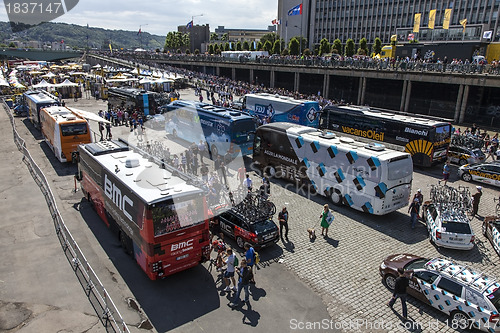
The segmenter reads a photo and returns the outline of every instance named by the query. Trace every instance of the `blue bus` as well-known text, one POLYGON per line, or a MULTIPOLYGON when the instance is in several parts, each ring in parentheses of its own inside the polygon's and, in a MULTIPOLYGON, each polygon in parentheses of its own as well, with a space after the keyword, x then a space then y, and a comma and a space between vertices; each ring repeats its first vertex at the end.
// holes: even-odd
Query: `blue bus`
POLYGON ((50 106, 58 106, 59 104, 57 97, 45 91, 41 90, 34 91, 30 90, 31 91, 26 91, 23 95, 24 103, 26 107, 29 120, 31 121, 36 128, 41 129, 40 109, 50 106))
POLYGON ((244 112, 193 101, 176 100, 166 106, 165 121, 165 129, 167 133, 187 141, 198 143, 201 141, 205 141, 214 159, 218 155, 234 158, 239 155, 246 156, 252 154, 254 136, 256 129, 256 123, 253 117, 244 112))
POLYGON ((299 100, 286 96, 267 94, 269 93, 257 93, 255 94, 246 94, 243 99, 242 104, 242 109, 250 114, 263 120, 268 117, 267 122, 288 122, 317 128, 319 123, 320 110, 318 102, 306 100, 299 100))

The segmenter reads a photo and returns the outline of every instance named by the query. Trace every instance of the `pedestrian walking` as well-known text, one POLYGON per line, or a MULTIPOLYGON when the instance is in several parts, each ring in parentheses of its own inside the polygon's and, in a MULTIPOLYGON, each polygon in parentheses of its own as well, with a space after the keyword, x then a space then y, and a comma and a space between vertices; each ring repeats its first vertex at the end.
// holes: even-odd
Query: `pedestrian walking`
MULTIPOLYGON (((423 203, 423 195, 421 189, 418 189, 413 198, 413 200, 417 199, 419 202, 419 207, 422 207, 423 203)), ((420 214, 419 210, 417 213, 420 214)))
POLYGON ((397 299, 400 298, 402 306, 402 314, 404 319, 406 320, 408 319, 407 314, 407 306, 406 302, 407 292, 407 288, 409 285, 409 279, 407 275, 413 273, 413 270, 409 270, 405 272, 403 268, 398 268, 399 277, 396 278, 394 290, 393 295, 391 299, 387 305, 392 309, 393 306, 397 299))
POLYGON ((106 124, 106 138, 107 140, 111 140, 112 136, 111 131, 111 123, 109 122, 107 123, 106 124))
POLYGON ((286 207, 285 206, 281 209, 283 210, 278 214, 278 218, 280 226, 280 232, 282 242, 283 240, 283 227, 285 230, 285 238, 288 242, 289 241, 288 236, 289 227, 288 226, 288 219, 289 217, 288 212, 286 207))
POLYGON ((235 255, 230 247, 228 247, 226 251, 226 259, 223 264, 227 266, 225 273, 224 271, 224 281, 226 286, 227 287, 223 290, 227 292, 231 291, 231 287, 230 286, 232 280, 233 285, 232 290, 237 291, 237 285, 234 277, 236 268, 235 265, 237 263, 237 259, 235 255))
MULTIPOLYGON (((255 267, 255 263, 256 253, 254 249, 249 243, 245 243, 244 247, 246 252, 245 253, 246 264, 252 272, 253 273, 253 269, 255 267)), ((254 276, 252 273, 252 276, 250 282, 251 283, 255 284, 255 281, 254 276)))
POLYGON ((253 275, 250 267, 248 267, 246 259, 242 259, 238 270, 236 270, 239 276, 238 280, 238 284, 237 291, 234 297, 233 302, 229 306, 237 306, 241 300, 240 299, 241 290, 243 289, 245 292, 245 301, 248 305, 249 301, 249 284, 251 279, 253 275))
POLYGON ((410 213, 411 219, 411 228, 414 229, 415 227, 416 222, 419 217, 420 202, 419 201, 417 198, 415 198, 409 207, 408 213, 410 213))
POLYGON ((447 160, 443 167, 443 177, 442 181, 444 181, 444 184, 443 184, 445 187, 449 178, 450 172, 450 162, 448 161, 447 160))
POLYGON ((252 190, 252 181, 249 176, 250 175, 246 174, 246 177, 243 183, 244 183, 244 185, 248 190, 248 192, 251 192, 252 190))
POLYGON ((477 192, 473 195, 472 196, 473 200, 473 204, 472 215, 473 217, 477 215, 481 196, 482 196, 482 187, 480 186, 476 186, 477 192))
POLYGON ((333 221, 334 217, 329 208, 328 204, 324 204, 324 209, 321 215, 320 216, 321 221, 320 225, 322 228, 322 234, 326 239, 328 236, 328 229, 331 224, 333 221))

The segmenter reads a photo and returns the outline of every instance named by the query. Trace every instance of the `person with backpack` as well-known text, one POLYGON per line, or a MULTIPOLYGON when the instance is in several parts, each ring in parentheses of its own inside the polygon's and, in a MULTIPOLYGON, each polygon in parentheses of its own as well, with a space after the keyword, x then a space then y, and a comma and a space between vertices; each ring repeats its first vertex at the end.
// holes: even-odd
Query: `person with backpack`
POLYGON ((225 270, 224 275, 224 281, 226 286, 227 287, 223 290, 227 292, 231 291, 231 287, 230 286, 232 280, 233 285, 232 290, 237 291, 237 285, 234 277, 235 271, 235 267, 238 267, 239 263, 238 259, 229 246, 226 251, 226 255, 227 255, 226 259, 223 264, 227 266, 226 272, 225 270))
MULTIPOLYGON (((255 266, 256 260, 256 253, 254 249, 249 243, 245 243, 244 247, 246 251, 245 254, 246 264, 250 270, 251 271, 253 272, 253 267, 255 266)), ((253 274, 250 280, 250 283, 255 284, 255 282, 253 274)))
POLYGON ((244 289, 245 293, 245 301, 248 305, 249 301, 249 283, 253 276, 251 267, 247 267, 247 262, 244 257, 241 261, 239 269, 236 271, 239 277, 238 282, 238 286, 237 291, 233 300, 230 306, 234 307, 238 305, 240 301, 241 290, 244 289))

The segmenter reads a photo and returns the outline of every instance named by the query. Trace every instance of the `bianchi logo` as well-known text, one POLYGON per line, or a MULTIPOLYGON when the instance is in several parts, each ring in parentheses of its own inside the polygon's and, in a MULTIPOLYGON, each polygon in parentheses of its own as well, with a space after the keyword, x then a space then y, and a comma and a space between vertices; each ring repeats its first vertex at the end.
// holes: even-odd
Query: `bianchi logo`
POLYGON ((4 0, 5 9, 13 32, 19 32, 30 28, 42 23, 51 21, 63 15, 72 9, 78 4, 79 0, 32 0, 28 1, 12 0, 4 0))
POLYGON ((426 137, 428 136, 428 131, 426 130, 419 130, 407 127, 405 129, 405 133, 409 133, 418 135, 426 137))

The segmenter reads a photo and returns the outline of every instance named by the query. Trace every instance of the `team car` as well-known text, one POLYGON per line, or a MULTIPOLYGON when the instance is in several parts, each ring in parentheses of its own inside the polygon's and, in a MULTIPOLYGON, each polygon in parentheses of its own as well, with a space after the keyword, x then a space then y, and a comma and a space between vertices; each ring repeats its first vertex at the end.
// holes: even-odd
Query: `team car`
POLYGON ((456 146, 450 146, 448 152, 448 159, 453 163, 460 164, 458 165, 475 164, 480 163, 484 161, 486 157, 484 153, 481 149, 477 148, 471 148, 456 146))
POLYGON ((254 216, 257 218, 250 218, 235 207, 222 206, 214 210, 214 215, 218 217, 221 231, 226 235, 235 239, 237 244, 240 248, 244 248, 245 243, 249 243, 256 248, 261 248, 271 246, 278 242, 279 238, 279 231, 277 226, 270 216, 254 216))
POLYGON ((500 217, 489 216, 485 218, 483 222, 482 229, 483 234, 491 243, 495 251, 500 255, 500 217))
POLYGON ((424 203, 423 210, 423 216, 428 230, 430 241, 439 247, 444 247, 454 249, 469 250, 473 248, 475 236, 470 225, 470 222, 466 214, 463 210, 453 209, 445 205, 438 203, 433 203, 428 201, 424 203))
POLYGON ((451 326, 455 328, 476 328, 486 332, 500 332, 499 316, 500 306, 500 283, 493 277, 451 260, 438 258, 430 259, 410 254, 395 254, 387 257, 380 265, 379 271, 386 285, 390 290, 394 290, 398 268, 402 268, 404 271, 413 270, 407 290, 408 294, 447 314, 451 317, 451 326))
POLYGON ((500 186, 500 163, 494 162, 489 163, 485 163, 474 165, 466 165, 459 167, 458 172, 458 176, 463 180, 469 182, 473 180, 496 186, 500 186))

